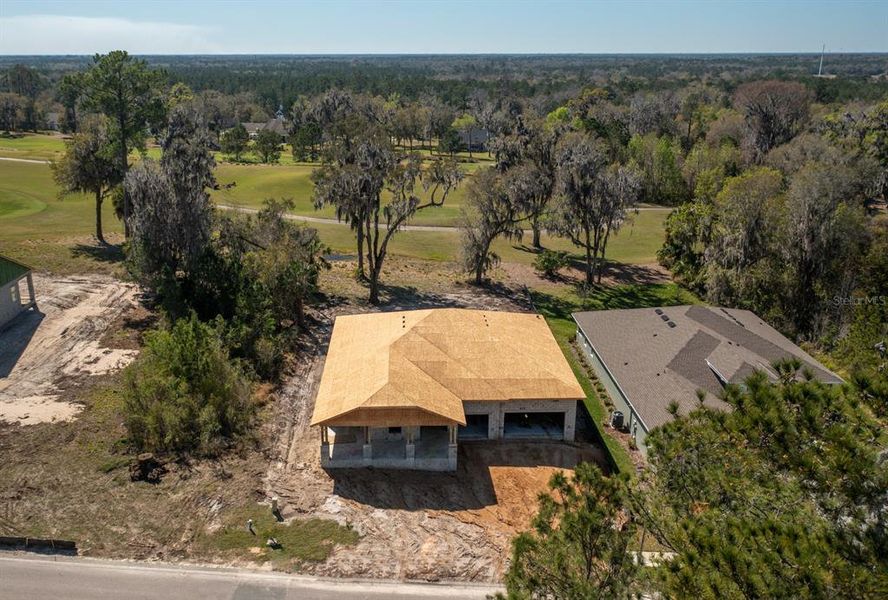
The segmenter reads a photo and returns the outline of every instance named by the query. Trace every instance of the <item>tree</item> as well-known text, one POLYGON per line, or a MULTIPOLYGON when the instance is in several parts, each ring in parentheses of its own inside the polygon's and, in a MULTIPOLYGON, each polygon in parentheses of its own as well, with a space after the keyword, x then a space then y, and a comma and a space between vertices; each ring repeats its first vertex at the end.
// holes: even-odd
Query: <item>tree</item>
POLYGON ((22 115, 22 110, 26 100, 17 94, 9 93, 0 93, 0 128, 8 134, 17 129, 22 115))
POLYGON ((250 249, 244 258, 248 273, 263 286, 276 314, 282 317, 292 314, 300 327, 305 327, 305 314, 304 307, 307 299, 316 292, 321 269, 329 268, 329 264, 321 256, 325 249, 315 229, 296 224, 286 218, 286 213, 295 206, 292 200, 279 201, 268 200, 248 227, 250 249))
POLYGON ((559 146, 558 159, 558 196, 550 226, 555 232, 568 238, 576 245, 585 250, 586 283, 601 282, 606 245, 611 232, 619 229, 625 219, 627 210, 636 204, 639 190, 638 176, 630 169, 616 164, 608 166, 605 147, 586 134, 575 133, 565 137, 559 146))
MULTIPOLYGON (((714 224, 711 242, 706 250, 706 283, 708 298, 715 303, 734 303, 748 301, 769 294, 777 284, 779 277, 771 268, 771 259, 775 254, 775 242, 779 225, 779 195, 782 191, 782 175, 774 169, 759 167, 727 180, 714 205, 714 224)), ((753 308, 762 307, 745 304, 753 308)))
POLYGON ((787 286, 788 296, 785 306, 792 319, 796 331, 802 334, 810 334, 815 330, 822 308, 830 301, 825 290, 848 289, 843 281, 855 272, 854 265, 858 264, 866 243, 866 229, 863 211, 858 203, 857 209, 847 201, 853 199, 853 176, 848 169, 833 165, 811 162, 799 170, 792 178, 786 198, 784 229, 781 233, 782 242, 778 245, 785 261, 791 272, 791 285, 787 286))
POLYGON ((166 102, 167 110, 170 111, 183 104, 192 102, 194 99, 194 93, 188 85, 182 82, 175 82, 166 93, 166 102))
POLYGON ((713 216, 713 208, 711 203, 704 200, 696 200, 681 205, 670 212, 665 223, 666 236, 663 246, 659 249, 657 254, 660 264, 669 269, 680 282, 698 292, 704 291, 702 277, 705 266, 705 253, 710 241, 713 216))
POLYGON ((168 330, 148 332, 142 355, 126 374, 124 405, 124 421, 129 434, 128 439, 139 451, 187 453, 194 452, 204 455, 214 455, 235 439, 248 431, 254 412, 254 406, 251 401, 251 384, 238 363, 230 359, 217 330, 213 326, 200 322, 193 313, 189 318, 180 319, 168 330))
POLYGON ((233 157, 235 161, 240 161, 242 154, 247 150, 249 143, 249 135, 245 128, 242 124, 238 124, 226 131, 221 135, 220 140, 221 151, 225 154, 233 157))
POLYGON ((678 205, 688 199, 688 192, 679 163, 681 152, 679 145, 667 136, 657 137, 651 133, 645 136, 632 136, 628 146, 629 155, 642 174, 643 193, 642 198, 644 202, 673 206, 678 205))
POLYGON ((290 139, 294 160, 299 161, 314 161, 318 159, 318 152, 317 148, 321 141, 321 131, 317 123, 311 122, 306 122, 295 129, 290 139))
MULTIPOLYGON (((84 76, 83 83, 84 96, 83 103, 87 109, 103 114, 109 119, 109 130, 117 153, 119 168, 125 178, 129 168, 128 157, 132 149, 144 150, 149 127, 162 121, 164 114, 164 102, 160 90, 164 76, 162 72, 149 69, 144 61, 132 58, 126 51, 114 51, 105 55, 95 54, 94 63, 84 76)), ((130 218, 129 193, 124 188, 123 201, 123 215, 126 233, 129 234, 130 218)))
POLYGON ((65 152, 60 160, 52 164, 53 176, 63 195, 79 192, 92 193, 95 198, 96 239, 101 243, 106 243, 103 235, 102 220, 102 203, 112 187, 120 183, 121 175, 119 164, 113 154, 113 149, 105 120, 97 118, 85 122, 80 132, 74 134, 66 146, 65 152))
POLYGON ((544 250, 538 254, 533 263, 534 269, 546 277, 551 278, 557 277, 560 270, 570 265, 570 258, 567 252, 547 250, 544 250))
POLYGON ((872 109, 866 118, 863 124, 864 137, 863 142, 870 155, 874 157, 878 164, 880 173, 878 178, 877 191, 883 199, 888 197, 888 100, 885 100, 872 109))
POLYGON ((15 64, 7 71, 5 77, 7 90, 21 97, 20 116, 20 128, 36 132, 40 119, 36 101, 43 85, 40 74, 34 69, 22 64, 15 64))
POLYGON ((458 131, 464 132, 467 140, 467 148, 470 160, 472 157, 472 153, 473 141, 472 137, 474 129, 477 125, 477 119, 472 115, 467 113, 460 116, 453 121, 452 127, 458 131))
MULTIPOLYGON (((801 598, 878 597, 888 582, 885 503, 888 498, 888 471, 885 467, 882 427, 858 400, 859 391, 848 386, 829 386, 794 376, 772 384, 762 371, 747 379, 744 386, 728 386, 724 398, 733 410, 723 411, 703 406, 652 431, 647 440, 651 467, 642 483, 644 514, 639 520, 675 558, 653 573, 658 591, 665 597, 724 598, 801 598)), ((793 371, 793 367, 773 365, 775 372, 793 371)))
POLYGON ((497 160, 497 168, 501 171, 513 170, 514 174, 508 178, 510 195, 513 202, 530 223, 532 234, 532 244, 534 248, 541 248, 541 232, 551 198, 555 191, 556 177, 556 148, 564 128, 558 121, 549 121, 518 112, 504 117, 503 131, 491 140, 490 146, 497 160))
POLYGON ((266 164, 275 163, 279 161, 281 153, 281 145, 282 141, 279 135, 275 132, 269 129, 263 129, 258 132, 254 142, 254 151, 261 162, 266 164))
POLYGON ((84 75, 80 72, 70 73, 63 76, 59 83, 57 91, 57 99, 63 106, 65 110, 65 114, 63 124, 63 130, 70 132, 77 132, 79 127, 78 116, 78 108, 82 98, 84 90, 84 75))
POLYGON ((640 569, 629 546, 634 542, 636 529, 635 514, 630 500, 628 477, 623 475, 606 476, 592 463, 579 463, 571 479, 561 472, 552 475, 549 494, 540 494, 538 514, 534 517, 532 530, 518 535, 513 542, 512 561, 505 578, 507 597, 511 599, 556 598, 568 600, 630 598, 639 590, 636 580, 640 569))
POLYGON ((799 132, 800 127, 807 118, 811 94, 802 83, 771 80, 751 82, 741 85, 734 95, 734 106, 743 114, 748 132, 748 141, 753 158, 759 162, 769 150, 788 141, 799 132))
POLYGON ((461 148, 461 143, 458 131, 452 127, 445 130, 439 139, 438 148, 439 152, 448 154, 452 159, 455 153, 459 152, 461 148))
POLYGON ((459 185, 463 175, 455 161, 447 159, 435 159, 424 169, 420 155, 413 153, 403 156, 396 153, 388 136, 371 124, 365 124, 363 129, 355 129, 337 139, 328 150, 321 167, 313 172, 315 206, 319 208, 326 205, 335 206, 338 219, 346 221, 357 233, 357 245, 359 257, 359 269, 363 275, 362 259, 366 259, 370 291, 369 300, 375 304, 379 302, 379 280, 390 240, 411 217, 421 210, 442 205, 451 191, 459 185), (382 202, 383 189, 392 196, 386 204, 382 202), (421 187, 426 197, 421 199, 417 187, 421 187))
POLYGON ((215 162, 209 149, 210 135, 200 114, 191 107, 183 106, 173 111, 168 127, 161 144, 162 156, 159 164, 147 159, 142 161, 127 174, 125 184, 133 203, 132 220, 132 250, 130 259, 140 274, 151 282, 175 279, 180 273, 187 277, 208 245, 211 233, 212 205, 207 190, 216 184, 213 172, 215 162))
POLYGON ((629 130, 631 134, 644 136, 650 133, 656 137, 674 135, 676 127, 675 119, 679 110, 679 103, 672 92, 662 92, 654 94, 639 93, 634 95, 630 103, 629 114, 629 130))
POLYGON ((462 255, 463 268, 469 273, 473 274, 476 286, 482 284, 485 273, 499 262, 499 258, 491 249, 491 245, 497 237, 518 240, 524 235, 520 223, 522 219, 510 197, 503 180, 504 176, 491 169, 485 169, 475 173, 468 186, 466 199, 461 211, 462 255))

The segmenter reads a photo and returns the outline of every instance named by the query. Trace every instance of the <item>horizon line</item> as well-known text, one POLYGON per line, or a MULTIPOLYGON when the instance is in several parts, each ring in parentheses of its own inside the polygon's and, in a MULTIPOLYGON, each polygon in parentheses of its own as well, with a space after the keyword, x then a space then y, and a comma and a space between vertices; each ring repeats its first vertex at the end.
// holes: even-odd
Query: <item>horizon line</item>
MULTIPOLYGON (((848 55, 888 55, 888 49, 875 51, 871 50, 815 51, 720 51, 704 52, 682 51, 658 52, 248 52, 226 53, 131 53, 127 51, 131 56, 202 57, 253 57, 257 56, 280 57, 404 57, 431 57, 440 56, 463 57, 489 57, 503 56, 526 57, 551 56, 558 57, 572 56, 583 57, 620 56, 796 56, 820 56, 821 54, 837 56, 848 55)), ((0 58, 23 57, 43 57, 66 58, 92 57, 97 54, 106 54, 111 51, 126 50, 122 48, 103 52, 59 54, 54 53, 40 54, 32 54, 0 53, 0 58)))

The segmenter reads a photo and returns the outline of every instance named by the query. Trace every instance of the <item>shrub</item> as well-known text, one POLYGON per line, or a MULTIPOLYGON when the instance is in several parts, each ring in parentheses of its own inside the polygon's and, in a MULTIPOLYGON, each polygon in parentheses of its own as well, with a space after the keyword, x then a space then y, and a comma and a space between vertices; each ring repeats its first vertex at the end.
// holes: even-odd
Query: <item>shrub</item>
POLYGON ((562 251, 542 250, 534 260, 533 266, 537 271, 550 278, 556 277, 559 270, 569 265, 569 257, 567 253, 562 251))
POLYGON ((131 442, 139 451, 170 452, 192 452, 208 455, 213 454, 247 431, 252 418, 251 385, 238 362, 230 360, 217 330, 210 325, 200 322, 193 313, 189 318, 180 319, 169 330, 158 330, 147 334, 144 353, 127 373, 124 416, 131 442))

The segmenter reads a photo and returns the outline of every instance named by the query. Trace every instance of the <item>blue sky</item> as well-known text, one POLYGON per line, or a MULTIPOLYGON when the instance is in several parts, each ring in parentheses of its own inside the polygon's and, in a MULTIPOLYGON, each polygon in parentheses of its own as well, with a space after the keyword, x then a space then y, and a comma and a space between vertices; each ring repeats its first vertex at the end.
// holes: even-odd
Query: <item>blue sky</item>
POLYGON ((888 1, 770 1, 675 0, 518 2, 514 1, 344 1, 310 2, 259 0, 177 0, 66 1, 0 0, 0 54, 87 54, 121 48, 137 54, 228 53, 609 53, 818 52, 825 42, 828 51, 888 52, 888 1))

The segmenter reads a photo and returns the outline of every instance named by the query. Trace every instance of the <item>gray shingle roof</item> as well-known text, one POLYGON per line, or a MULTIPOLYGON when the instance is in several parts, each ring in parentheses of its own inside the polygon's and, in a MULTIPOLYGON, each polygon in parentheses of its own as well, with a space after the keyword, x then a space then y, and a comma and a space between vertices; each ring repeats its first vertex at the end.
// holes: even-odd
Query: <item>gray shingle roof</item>
POLYGON ((696 305, 671 307, 582 312, 572 316, 627 397, 648 430, 671 420, 666 407, 675 400, 684 415, 697 405, 697 389, 706 391, 706 405, 727 409, 727 404, 719 399, 723 381, 740 383, 756 369, 765 371, 770 377, 774 376, 770 365, 777 360, 795 357, 814 373, 815 378, 826 383, 841 383, 841 379, 750 311, 696 305))

